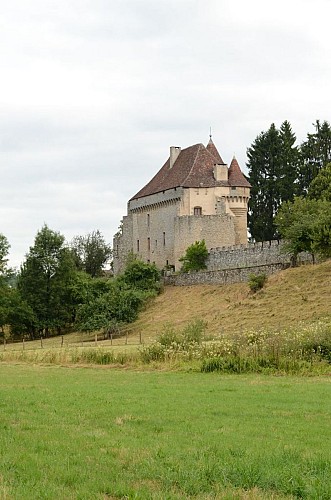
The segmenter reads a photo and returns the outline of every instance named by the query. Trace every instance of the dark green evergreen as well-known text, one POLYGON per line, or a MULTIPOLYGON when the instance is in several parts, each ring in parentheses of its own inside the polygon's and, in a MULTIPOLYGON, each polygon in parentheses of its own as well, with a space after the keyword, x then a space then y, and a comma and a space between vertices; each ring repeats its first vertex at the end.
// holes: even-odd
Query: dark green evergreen
POLYGON ((325 121, 321 123, 317 119, 314 128, 315 126, 315 133, 308 133, 307 140, 303 142, 300 149, 301 151, 301 158, 300 167, 298 173, 298 194, 305 196, 312 181, 317 176, 321 169, 331 162, 331 128, 329 122, 325 121))
POLYGON ((288 121, 284 121, 279 130, 272 124, 266 132, 261 132, 247 151, 248 161, 249 180, 252 186, 248 221, 251 237, 257 241, 273 240, 279 236, 274 222, 274 218, 282 202, 293 199, 296 189, 296 182, 299 154, 298 149, 295 145, 296 138, 288 121))

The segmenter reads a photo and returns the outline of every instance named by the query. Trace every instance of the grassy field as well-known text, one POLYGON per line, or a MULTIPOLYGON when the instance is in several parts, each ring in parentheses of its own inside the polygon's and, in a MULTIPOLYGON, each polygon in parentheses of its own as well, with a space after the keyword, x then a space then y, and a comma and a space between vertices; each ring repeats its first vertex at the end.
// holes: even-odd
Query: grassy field
POLYGON ((277 377, 252 375, 238 376, 154 371, 148 372, 95 368, 19 365, 1 363, 0 368, 1 409, 0 462, 0 499, 183 499, 187 498, 208 499, 264 499, 297 498, 326 500, 331 498, 331 378, 277 377))

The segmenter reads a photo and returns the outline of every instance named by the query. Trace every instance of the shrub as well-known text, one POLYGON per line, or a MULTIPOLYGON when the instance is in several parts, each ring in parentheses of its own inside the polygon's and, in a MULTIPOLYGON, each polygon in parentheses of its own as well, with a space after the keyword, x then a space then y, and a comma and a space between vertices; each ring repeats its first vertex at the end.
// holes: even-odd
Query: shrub
POLYGON ((202 269, 206 269, 206 262, 208 255, 208 251, 204 240, 200 241, 197 241, 193 244, 188 247, 184 256, 179 259, 180 262, 183 262, 181 270, 183 272, 187 272, 192 270, 197 271, 202 269))
POLYGON ((254 293, 263 288, 267 280, 267 275, 264 273, 258 275, 254 274, 250 274, 248 284, 250 288, 250 290, 254 293))

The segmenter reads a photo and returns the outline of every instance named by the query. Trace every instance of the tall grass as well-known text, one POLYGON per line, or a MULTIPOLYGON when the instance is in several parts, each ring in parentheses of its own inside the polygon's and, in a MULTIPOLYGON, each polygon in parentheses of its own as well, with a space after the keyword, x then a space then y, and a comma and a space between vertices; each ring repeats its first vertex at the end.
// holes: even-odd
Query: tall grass
POLYGON ((0 361, 11 361, 58 364, 140 365, 182 367, 208 372, 217 371, 227 373, 273 373, 306 374, 331 373, 331 322, 320 321, 310 325, 300 324, 293 328, 276 331, 264 329, 252 330, 238 334, 222 334, 211 339, 205 337, 206 323, 200 320, 195 320, 179 330, 169 323, 164 326, 157 340, 142 346, 129 346, 70 348, 61 348, 0 352, 0 361))

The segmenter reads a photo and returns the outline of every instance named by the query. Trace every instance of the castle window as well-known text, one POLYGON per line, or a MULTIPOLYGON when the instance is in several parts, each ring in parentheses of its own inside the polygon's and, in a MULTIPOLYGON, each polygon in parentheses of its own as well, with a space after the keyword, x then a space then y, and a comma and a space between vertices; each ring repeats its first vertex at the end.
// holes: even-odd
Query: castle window
POLYGON ((147 226, 150 227, 150 214, 147 214, 147 226))
POLYGON ((163 246, 165 246, 166 242, 165 236, 165 232, 163 232, 163 246))
POLYGON ((149 252, 150 250, 150 238, 148 237, 147 242, 147 246, 149 252))
POLYGON ((140 243, 138 238, 137 243, 137 252, 139 252, 140 248, 140 243))
POLYGON ((194 208, 194 214, 195 216, 199 216, 202 215, 202 207, 197 206, 195 207, 194 208))
POLYGON ((157 248, 157 240, 155 240, 155 248, 157 248))

